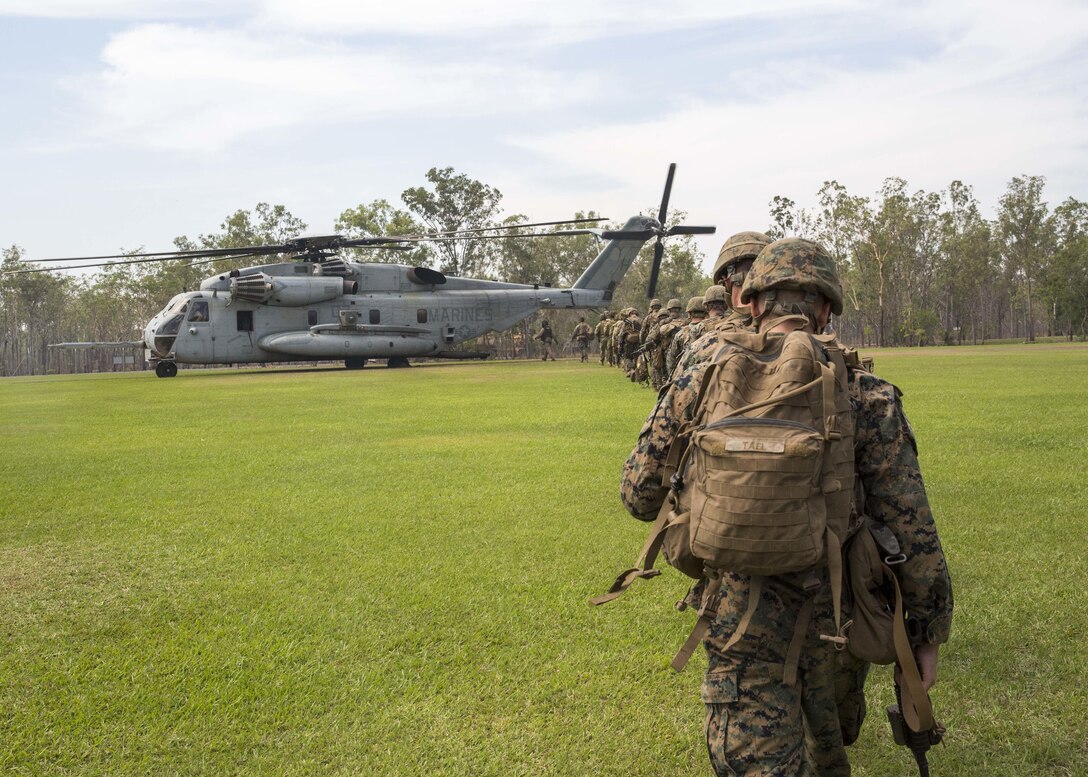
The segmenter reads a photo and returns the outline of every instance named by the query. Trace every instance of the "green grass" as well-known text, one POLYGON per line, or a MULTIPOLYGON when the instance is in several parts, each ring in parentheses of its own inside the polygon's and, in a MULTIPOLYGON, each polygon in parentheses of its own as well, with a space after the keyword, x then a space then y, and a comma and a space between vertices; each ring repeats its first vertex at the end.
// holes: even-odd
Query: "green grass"
MULTIPOLYGON (((687 587, 672 571, 600 609, 587 605, 637 553, 647 528, 625 516, 617 496, 619 469, 654 398, 610 369, 571 362, 433 365, 409 370, 184 371, 171 381, 140 374, 0 380, 0 774, 238 774, 675 775, 707 773, 699 695, 701 655, 679 676, 666 666, 691 624, 670 606, 687 587)), ((933 701, 950 734, 931 757, 937 775, 1079 775, 1088 773, 1086 508, 1088 501, 1088 347, 1073 345, 876 351, 877 371, 903 388, 955 584, 958 610, 933 701)), ((891 701, 889 670, 880 668, 870 682, 870 719, 851 757, 859 775, 911 774, 910 756, 892 745, 881 708, 891 701)))

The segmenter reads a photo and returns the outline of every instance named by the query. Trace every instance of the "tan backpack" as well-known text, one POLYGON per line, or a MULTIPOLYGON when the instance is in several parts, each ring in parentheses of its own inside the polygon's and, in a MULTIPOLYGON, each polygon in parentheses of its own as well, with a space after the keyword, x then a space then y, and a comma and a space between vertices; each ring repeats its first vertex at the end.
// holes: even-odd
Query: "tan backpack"
MULTIPOLYGON (((842 569, 840 541, 848 528, 854 480, 853 436, 854 423, 842 350, 830 336, 815 336, 801 330, 784 334, 739 332, 722 334, 723 344, 704 373, 692 421, 680 428, 666 461, 664 480, 672 486, 635 567, 619 576, 609 592, 591 601, 597 605, 618 597, 635 579, 657 575, 652 565, 663 545, 668 562, 690 576, 707 580, 696 626, 671 665, 681 671, 715 616, 722 571, 753 576, 747 609, 725 649, 740 639, 753 615, 764 577, 829 567, 837 633, 823 638, 845 646, 840 608, 842 569)), ((796 638, 808 625, 812 606, 798 620, 796 638)), ((797 668, 794 662, 785 679, 792 682, 797 668)))

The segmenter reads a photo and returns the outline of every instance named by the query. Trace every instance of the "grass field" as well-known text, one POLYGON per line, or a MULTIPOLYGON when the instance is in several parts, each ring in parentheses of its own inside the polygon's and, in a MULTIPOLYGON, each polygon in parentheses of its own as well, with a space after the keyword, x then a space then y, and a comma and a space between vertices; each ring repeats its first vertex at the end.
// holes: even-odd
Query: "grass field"
MULTIPOLYGON (((654 398, 610 369, 570 361, 426 366, 408 370, 184 371, 171 381, 144 374, 4 379, 0 390, 0 774, 219 774, 682 775, 707 773, 699 692, 702 655, 680 676, 666 667, 692 622, 670 606, 687 587, 672 569, 601 609, 586 604, 635 558, 647 528, 625 516, 617 496, 619 469, 654 398)), ((1088 347, 1081 345, 876 351, 877 371, 903 388, 955 584, 957 615, 933 700, 950 733, 930 759, 940 776, 1088 775, 1088 347)), ((915 770, 908 751, 893 746, 882 707, 891 702, 890 671, 881 667, 869 681, 870 719, 852 757, 858 775, 909 775, 915 770)))

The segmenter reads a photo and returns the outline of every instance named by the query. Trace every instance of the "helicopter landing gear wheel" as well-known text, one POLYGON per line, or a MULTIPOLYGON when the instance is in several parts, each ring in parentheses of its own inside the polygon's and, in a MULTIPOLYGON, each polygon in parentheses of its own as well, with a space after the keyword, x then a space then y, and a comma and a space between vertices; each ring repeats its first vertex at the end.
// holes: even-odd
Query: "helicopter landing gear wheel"
POLYGON ((160 378, 171 378, 176 376, 177 372, 177 367, 176 363, 168 361, 160 361, 156 366, 156 375, 160 378))
POLYGON ((349 370, 356 370, 363 369, 368 359, 361 357, 349 357, 345 359, 345 367, 349 370))
POLYGON ((399 356, 389 358, 387 362, 387 368, 406 368, 410 366, 407 357, 399 356))

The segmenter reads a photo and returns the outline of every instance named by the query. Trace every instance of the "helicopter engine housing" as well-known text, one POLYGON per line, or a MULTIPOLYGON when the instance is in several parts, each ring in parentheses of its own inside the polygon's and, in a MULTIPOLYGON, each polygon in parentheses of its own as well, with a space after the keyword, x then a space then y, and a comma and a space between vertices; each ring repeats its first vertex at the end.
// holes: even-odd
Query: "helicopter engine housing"
POLYGON ((296 307, 331 300, 343 295, 357 294, 358 282, 334 276, 282 277, 275 277, 262 273, 254 273, 230 278, 230 292, 233 298, 275 306, 296 307))

